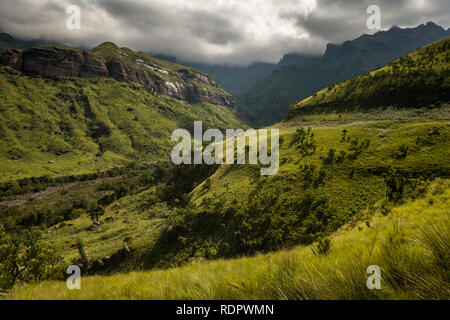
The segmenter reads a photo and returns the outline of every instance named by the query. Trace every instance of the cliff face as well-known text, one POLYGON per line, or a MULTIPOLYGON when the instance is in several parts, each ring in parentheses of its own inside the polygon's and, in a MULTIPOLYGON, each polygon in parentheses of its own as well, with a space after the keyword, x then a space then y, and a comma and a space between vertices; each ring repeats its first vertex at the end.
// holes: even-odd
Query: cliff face
POLYGON ((98 59, 86 52, 82 51, 63 48, 52 47, 50 48, 34 48, 23 51, 16 49, 9 50, 0 56, 0 63, 10 66, 18 70, 31 75, 37 75, 49 78, 56 79, 75 77, 91 78, 94 77, 107 77, 109 73, 105 65, 98 59))
POLYGON ((126 56, 126 60, 114 56, 103 59, 89 52, 65 47, 39 47, 26 50, 10 49, 0 55, 0 64, 12 67, 26 74, 60 80, 66 78, 80 78, 111 77, 120 82, 131 81, 140 83, 150 92, 156 95, 166 95, 190 103, 196 103, 205 102, 217 105, 223 105, 234 108, 235 104, 234 98, 222 91, 215 82, 203 74, 194 72, 193 69, 180 69, 175 72, 167 70, 157 65, 148 62, 142 59, 131 59, 128 54, 120 53, 126 56))

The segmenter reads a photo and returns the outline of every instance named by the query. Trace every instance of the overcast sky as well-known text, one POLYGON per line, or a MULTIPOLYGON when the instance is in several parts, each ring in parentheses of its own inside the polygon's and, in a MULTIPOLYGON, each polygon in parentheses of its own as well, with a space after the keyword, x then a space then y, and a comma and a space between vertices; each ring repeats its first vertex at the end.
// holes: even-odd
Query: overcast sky
POLYGON ((0 29, 17 37, 53 40, 69 45, 91 47, 106 41, 112 41, 121 46, 126 46, 136 50, 170 55, 189 61, 231 64, 246 64, 256 61, 277 62, 285 53, 294 52, 319 54, 323 52, 327 43, 336 43, 355 38, 365 33, 374 33, 367 29, 367 7, 373 3, 381 7, 382 28, 388 28, 395 24, 403 27, 412 26, 432 21, 446 28, 450 26, 450 9, 449 0, 0 0, 0 29), (78 5, 81 9, 81 30, 69 30, 66 26, 68 15, 65 11, 69 5, 78 5))

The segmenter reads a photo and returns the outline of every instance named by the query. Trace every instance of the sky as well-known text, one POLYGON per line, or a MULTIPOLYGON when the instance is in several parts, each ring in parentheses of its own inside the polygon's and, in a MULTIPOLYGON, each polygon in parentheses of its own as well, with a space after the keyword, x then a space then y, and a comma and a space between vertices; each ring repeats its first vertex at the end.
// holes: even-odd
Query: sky
POLYGON ((381 10, 381 29, 387 29, 394 25, 409 27, 432 21, 446 28, 450 27, 450 9, 449 0, 125 0, 0 0, 0 30, 18 38, 48 40, 79 47, 91 48, 106 41, 112 41, 122 47, 128 47, 134 50, 174 56, 183 61, 235 65, 245 65, 257 61, 277 63, 285 53, 323 54, 327 43, 338 43, 376 32, 367 28, 367 9, 369 5, 378 5, 381 10), (81 28, 72 30, 66 27, 69 16, 66 10, 71 4, 81 8, 81 28))

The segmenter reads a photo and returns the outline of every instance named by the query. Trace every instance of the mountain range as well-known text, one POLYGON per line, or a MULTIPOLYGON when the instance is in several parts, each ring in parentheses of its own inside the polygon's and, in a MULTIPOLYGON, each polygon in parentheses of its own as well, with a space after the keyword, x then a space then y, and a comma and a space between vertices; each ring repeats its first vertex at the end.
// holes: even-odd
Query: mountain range
MULTIPOLYGON (((223 104, 236 107, 241 114, 256 126, 270 125, 282 120, 286 115, 290 106, 294 103, 307 97, 333 83, 348 79, 374 70, 421 47, 450 36, 450 29, 446 30, 432 22, 412 28, 403 29, 395 26, 386 31, 381 31, 371 35, 364 35, 356 39, 339 44, 328 44, 324 56, 312 56, 294 53, 287 54, 277 63, 254 63, 248 66, 234 66, 216 65, 179 61, 184 65, 200 71, 216 81, 223 88, 233 95, 234 99, 226 94, 213 99, 215 104, 223 104)), ((12 48, 30 48, 41 42, 37 40, 32 42, 21 40, 16 40, 7 33, 1 33, 0 38, 0 51, 12 48)), ((181 88, 181 91, 189 91, 181 94, 180 99, 189 101, 193 101, 191 96, 200 94, 191 88, 181 88)), ((155 55, 160 63, 167 62, 176 64, 178 58, 161 55, 155 55)), ((159 88, 159 92, 172 91, 173 96, 178 89, 170 85, 170 88, 159 88)))
POLYGON ((283 120, 292 104, 307 97, 333 83, 348 79, 371 71, 381 67, 388 63, 421 47, 450 36, 450 29, 446 30, 429 21, 426 25, 421 25, 415 28, 404 29, 397 27, 371 35, 364 35, 352 41, 347 41, 340 45, 329 44, 323 57, 310 59, 306 61, 300 56, 300 64, 285 65, 277 69, 246 91, 240 94, 237 98, 239 111, 250 120, 259 125, 268 125, 283 120))

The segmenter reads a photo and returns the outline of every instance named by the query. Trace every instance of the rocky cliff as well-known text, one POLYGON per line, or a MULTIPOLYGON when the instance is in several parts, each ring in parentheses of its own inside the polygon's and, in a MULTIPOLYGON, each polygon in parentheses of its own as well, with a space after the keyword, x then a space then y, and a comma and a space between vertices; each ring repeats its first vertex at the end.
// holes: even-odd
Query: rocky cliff
POLYGON ((155 63, 151 57, 140 54, 136 54, 129 49, 122 51, 113 44, 107 44, 100 50, 91 52, 65 47, 54 46, 50 47, 37 47, 26 50, 10 49, 0 55, 0 64, 9 66, 29 75, 40 76, 57 80, 80 77, 84 78, 111 77, 120 82, 130 81, 139 83, 155 95, 166 95, 190 103, 196 103, 205 102, 217 105, 223 105, 234 108, 235 104, 233 97, 218 87, 217 83, 205 75, 192 69, 178 65, 168 66, 162 66, 155 63))

